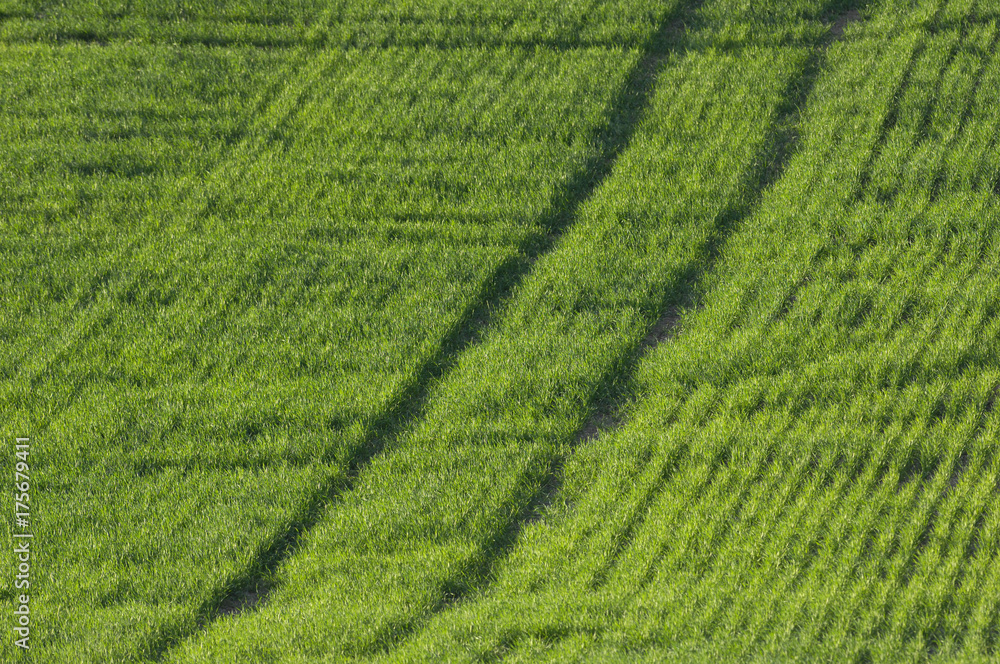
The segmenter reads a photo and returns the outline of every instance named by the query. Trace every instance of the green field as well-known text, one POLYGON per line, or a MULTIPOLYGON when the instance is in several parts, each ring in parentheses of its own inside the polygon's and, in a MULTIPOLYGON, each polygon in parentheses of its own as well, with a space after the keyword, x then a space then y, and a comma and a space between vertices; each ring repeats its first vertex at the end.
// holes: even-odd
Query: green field
POLYGON ((4 544, 1 661, 50 662, 990 662, 1000 658, 1000 314, 1000 3, 995 0, 386 0, 150 0, 0 0, 0 371, 4 544), (18 586, 18 545, 30 530, 30 587, 18 586), (30 592, 30 650, 18 647, 18 613, 30 592), (30 493, 28 525, 15 522, 20 491, 30 493), (30 455, 16 456, 15 437, 30 437, 30 455))

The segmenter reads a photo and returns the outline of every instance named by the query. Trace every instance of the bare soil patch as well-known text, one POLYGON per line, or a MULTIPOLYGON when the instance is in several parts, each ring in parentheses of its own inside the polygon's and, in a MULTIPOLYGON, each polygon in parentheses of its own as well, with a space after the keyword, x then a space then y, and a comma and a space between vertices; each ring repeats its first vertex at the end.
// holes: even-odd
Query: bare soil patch
POLYGON ((265 586, 259 586, 252 589, 241 589, 234 592, 225 598, 219 607, 218 612, 220 616, 234 615, 255 609, 270 593, 270 588, 265 586))
POLYGON ((830 30, 830 34, 833 40, 837 40, 841 38, 847 25, 861 20, 861 15, 858 9, 852 9, 839 16, 833 24, 830 30))

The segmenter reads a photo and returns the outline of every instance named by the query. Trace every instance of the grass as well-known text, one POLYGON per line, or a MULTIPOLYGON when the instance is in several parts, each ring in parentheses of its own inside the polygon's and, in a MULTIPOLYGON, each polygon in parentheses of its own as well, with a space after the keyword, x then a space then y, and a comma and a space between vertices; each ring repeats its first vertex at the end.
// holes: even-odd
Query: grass
POLYGON ((854 5, 842 2, 562 3, 357 3, 0 3, 0 65, 13 83, 0 91, 4 233, 0 341, 5 436, 32 435, 35 563, 33 654, 36 661, 858 661, 986 661, 997 652, 996 497, 996 201, 997 16, 990 3, 886 0, 862 7, 862 20, 832 44, 828 27, 854 5))
POLYGON ((802 147, 750 217, 729 237, 717 268, 705 281, 704 304, 683 316, 679 336, 651 353, 636 373, 625 425, 582 448, 567 461, 561 498, 541 521, 527 529, 485 592, 442 615, 388 660, 618 660, 829 661, 986 661, 995 647, 992 540, 996 535, 995 397, 998 381, 989 325, 993 281, 989 229, 997 212, 988 189, 997 167, 981 165, 968 180, 943 163, 968 163, 958 146, 979 145, 992 129, 973 123, 992 95, 993 26, 968 26, 979 39, 958 46, 953 34, 910 32, 889 43, 862 39, 834 47, 801 121, 802 147), (928 129, 911 133, 910 120, 927 116, 928 129), (964 93, 934 96, 935 82, 964 93), (881 168, 902 159, 895 181, 881 168), (904 136, 916 136, 908 147, 889 149, 904 136), (912 182, 925 164, 935 175, 912 182))
POLYGON ((643 0, 614 0, 608 3, 560 2, 553 0, 524 0, 514 3, 480 0, 459 3, 454 0, 392 1, 373 5, 355 0, 333 3, 308 0, 273 2, 146 2, 137 4, 118 0, 77 0, 62 2, 8 2, 0 28, 0 40, 61 42, 76 41, 101 44, 113 42, 199 44, 221 46, 245 45, 269 48, 293 48, 305 43, 313 47, 374 48, 432 45, 469 47, 510 45, 573 48, 585 46, 640 47, 675 5, 673 1, 648 3, 643 0))
MULTIPOLYGON (((636 59, 630 52, 489 52, 474 50, 454 52, 319 53, 302 61, 300 77, 330 76, 353 84, 338 90, 299 84, 300 91, 259 103, 248 95, 244 111, 265 105, 264 120, 248 119, 198 181, 177 183, 169 194, 181 200, 136 210, 128 233, 93 237, 95 259, 107 261, 98 283, 89 281, 93 266, 55 260, 43 262, 65 286, 18 293, 40 328, 68 319, 68 331, 46 344, 25 347, 31 363, 12 361, 7 392, 12 428, 39 430, 39 536, 53 543, 51 614, 65 616, 60 623, 40 625, 40 640, 51 657, 121 658, 143 656, 162 636, 191 630, 306 518, 317 499, 339 484, 385 418, 439 362, 440 349, 481 297, 536 245, 564 194, 558 194, 595 148, 587 143, 626 67, 636 59), (198 518, 178 519, 151 530, 142 525, 151 517, 139 496, 191 472, 196 478, 178 485, 173 505, 201 505, 198 518), (103 480, 128 499, 119 509, 98 519, 92 488, 103 480), (369 195, 394 178, 407 183, 397 199, 369 195), (529 97, 548 100, 536 119, 518 121, 529 97), (89 580, 95 566, 108 566, 107 589, 95 594, 89 580), (77 550, 99 522, 107 523, 100 545, 77 550), (401 129, 418 103, 427 126, 401 129), (370 93, 383 96, 381 115, 370 114, 370 93), (233 509, 229 520, 213 516, 216 505, 233 509), (137 558, 110 553, 135 548, 145 552, 137 558), (529 182, 521 174, 530 161, 534 175, 529 182), (206 547, 172 545, 193 539, 206 547), (324 114, 341 122, 316 124, 324 114), (66 262, 88 276, 66 271, 66 262), (271 214, 286 220, 275 228, 271 214)), ((93 168, 81 175, 81 189, 119 174, 93 168)), ((27 271, 37 263, 23 244, 10 249, 27 271)), ((25 318, 11 311, 7 321, 11 333, 25 331, 25 318)), ((56 180, 70 167, 57 161, 48 167, 56 180)), ((27 229, 39 222, 29 212, 17 217, 27 229)), ((70 45, 92 57, 115 57, 70 45)), ((178 85, 177 94, 191 94, 191 85, 178 85)), ((133 188, 126 200, 143 200, 133 188)))
POLYGON ((646 117, 610 175, 580 211, 576 223, 514 293, 494 331, 463 354, 455 368, 430 389, 420 418, 363 471, 353 489, 330 507, 277 578, 277 591, 262 608, 244 617, 221 620, 177 652, 177 661, 193 661, 226 657, 307 661, 324 653, 336 657, 371 655, 394 648, 428 621, 488 582, 494 560, 502 553, 556 461, 566 453, 608 375, 614 375, 670 300, 680 300, 727 219, 743 208, 767 166, 773 139, 771 128, 803 73, 808 55, 804 49, 788 48, 730 55, 668 55, 646 117), (721 95, 743 105, 741 116, 709 102, 721 95))

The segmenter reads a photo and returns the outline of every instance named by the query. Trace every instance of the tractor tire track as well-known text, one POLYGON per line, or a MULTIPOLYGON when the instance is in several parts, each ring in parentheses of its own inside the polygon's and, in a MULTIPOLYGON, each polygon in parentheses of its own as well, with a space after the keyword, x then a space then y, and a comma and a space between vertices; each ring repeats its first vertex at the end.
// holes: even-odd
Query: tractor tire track
MULTIPOLYGON (((552 251, 579 215, 579 210, 610 175, 619 156, 628 145, 651 99, 658 66, 677 44, 672 33, 677 8, 650 40, 608 109, 594 136, 595 152, 576 173, 555 191, 540 224, 545 234, 524 240, 513 255, 501 263, 484 282, 472 303, 444 337, 439 347, 414 373, 414 377, 392 401, 388 408, 369 422, 364 442, 350 454, 346 474, 333 474, 299 511, 300 516, 257 553, 248 569, 228 585, 233 589, 222 597, 213 597, 198 610, 198 630, 205 629, 221 616, 254 609, 265 601, 271 589, 266 582, 282 564, 298 550, 302 537, 316 525, 323 513, 352 491, 365 467, 416 420, 423 410, 430 388, 456 366, 460 357, 480 341, 539 259, 552 251)), ((159 661, 183 641, 195 635, 197 630, 177 631, 165 630, 147 641, 144 651, 146 657, 159 661)), ((381 640, 387 649, 417 629, 419 624, 395 627, 381 640)), ((462 593, 444 593, 437 609, 441 610, 461 597, 462 593)), ((497 533, 495 541, 512 542, 517 533, 497 533)), ((513 523, 514 527, 523 519, 519 517, 513 523)))

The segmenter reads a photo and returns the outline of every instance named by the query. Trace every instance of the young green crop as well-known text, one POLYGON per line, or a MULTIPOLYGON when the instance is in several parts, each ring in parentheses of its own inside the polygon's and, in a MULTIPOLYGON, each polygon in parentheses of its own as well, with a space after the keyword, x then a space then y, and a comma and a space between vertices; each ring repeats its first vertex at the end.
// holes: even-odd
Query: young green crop
POLYGON ((331 7, 320 0, 286 0, 279 2, 256 2, 251 0, 219 2, 145 0, 139 3, 122 0, 33 0, 19 3, 6 14, 0 13, 0 40, 7 43, 39 41, 59 43, 69 41, 97 44, 120 42, 136 45, 146 43, 218 46, 251 46, 282 48, 296 48, 309 36, 311 27, 331 7))
POLYGON ((688 312, 679 335, 646 358, 633 381, 637 399, 624 427, 580 448, 567 462, 562 493, 549 515, 524 531, 486 593, 439 615, 405 646, 381 659, 559 661, 569 658, 606 661, 924 661, 986 661, 995 654, 997 502, 994 491, 1000 472, 992 444, 999 432, 993 406, 1000 378, 996 348, 996 231, 1000 216, 991 187, 1000 169, 981 158, 997 127, 987 110, 998 87, 995 26, 969 24, 960 44, 952 34, 905 31, 892 42, 880 36, 833 47, 802 120, 802 148, 756 210, 730 237, 718 267, 705 282, 704 308, 688 312), (914 178, 924 168, 935 175, 914 178))
POLYGON ((215 3, 9 2, 0 4, 0 68, 12 83, 0 91, 0 211, 4 216, 0 365, 5 435, 33 435, 38 540, 46 546, 34 641, 46 661, 393 659, 820 660, 983 659, 995 654, 997 604, 996 399, 997 123, 991 102, 1000 91, 993 4, 934 0, 877 2, 826 56, 829 24, 846 2, 711 0, 697 7, 635 0, 598 3, 420 1, 385 3, 215 3), (627 425, 577 446, 578 433, 598 406, 627 390, 627 425), (680 333, 633 368, 643 337, 664 313, 693 299, 704 305, 684 312, 680 333), (216 615, 224 597, 254 583, 277 588, 258 610, 232 619, 216 615), (470 320, 518 282, 479 341, 470 320), (299 548, 276 570, 282 548, 301 537, 299 548), (315 527, 316 508, 338 488, 315 527))
POLYGON ((521 0, 512 3, 495 0, 439 0, 324 3, 317 0, 285 0, 281 2, 167 2, 160 0, 131 3, 120 0, 76 0, 55 2, 41 1, 13 6, 0 24, 0 42, 63 41, 195 44, 226 46, 295 47, 303 43, 332 48, 375 48, 431 45, 440 47, 515 46, 584 47, 588 46, 635 47, 643 45, 678 6, 677 1, 615 0, 600 3, 553 0, 521 0))
POLYGON ((241 53, 152 47, 139 52, 126 48, 90 49, 72 45, 58 50, 42 46, 0 46, 0 67, 8 83, 0 92, 4 120, 0 125, 4 167, 0 172, 0 214, 4 216, 5 232, 0 238, 3 314, 4 336, 15 343, 1 359, 3 375, 10 377, 15 363, 31 363, 25 344, 35 344, 45 336, 42 326, 60 329, 71 309, 86 305, 113 275, 113 265, 129 247, 143 242, 152 229, 148 218, 162 215, 175 195, 210 169, 228 143, 240 140, 249 122, 242 112, 249 106, 264 78, 259 72, 279 70, 285 64, 282 55, 262 52, 241 53))
POLYGON ((757 176, 753 162, 764 151, 783 96, 803 68, 806 52, 800 49, 760 50, 734 54, 674 55, 667 61, 648 115, 611 175, 581 211, 578 220, 552 252, 540 259, 484 342, 462 354, 456 369, 431 388, 421 418, 362 472, 352 490, 333 504, 277 578, 277 591, 257 613, 215 623, 169 656, 178 662, 225 655, 294 661, 373 654, 392 647, 448 604, 450 596, 462 596, 480 583, 511 519, 523 510, 556 457, 565 452, 603 378, 619 366, 660 312, 664 298, 677 298, 717 233, 720 215, 743 204, 757 176), (728 98, 741 112, 710 102, 728 98))
MULTIPOLYGON (((68 302, 32 283, 47 305, 36 312, 38 326, 61 325, 62 337, 24 345, 25 362, 14 362, 4 398, 12 410, 5 431, 31 430, 40 438, 37 537, 52 546, 50 591, 39 597, 38 612, 60 618, 38 626, 40 649, 53 660, 135 658, 154 652, 175 636, 189 631, 259 564, 261 558, 346 473, 377 425, 418 387, 479 300, 548 232, 561 192, 596 151, 591 137, 636 55, 623 51, 426 50, 326 52, 299 59, 284 90, 261 105, 247 100, 242 110, 260 110, 223 149, 204 155, 212 167, 150 192, 124 231, 87 210, 80 212, 106 234, 93 236, 93 248, 63 278, 68 302), (96 262, 106 275, 97 285, 89 280, 96 262), (103 569, 100 584, 90 581, 94 569, 103 569)), ((58 88, 75 75, 87 95, 99 79, 72 61, 48 80, 58 88)), ((100 101, 84 99, 82 108, 66 107, 53 116, 69 124, 100 111, 100 101)), ((87 171, 81 186, 130 176, 87 171)), ((68 232, 76 211, 48 222, 55 232, 68 232)), ((93 141, 78 148, 92 162, 103 157, 93 141)), ((13 246, 28 273, 32 266, 27 249, 13 246)), ((164 138, 166 161, 180 138, 164 138)), ((15 331, 21 319, 12 311, 7 324, 15 331)), ((132 56, 126 47, 110 47, 109 53, 132 56)), ((266 75, 279 77, 287 71, 275 65, 266 75)), ((41 144, 49 136, 44 125, 36 129, 41 144)), ((62 161, 45 167, 58 178, 62 161)), ((29 212, 14 221, 30 228, 29 212)), ((152 75, 170 77, 166 66, 152 75)))

